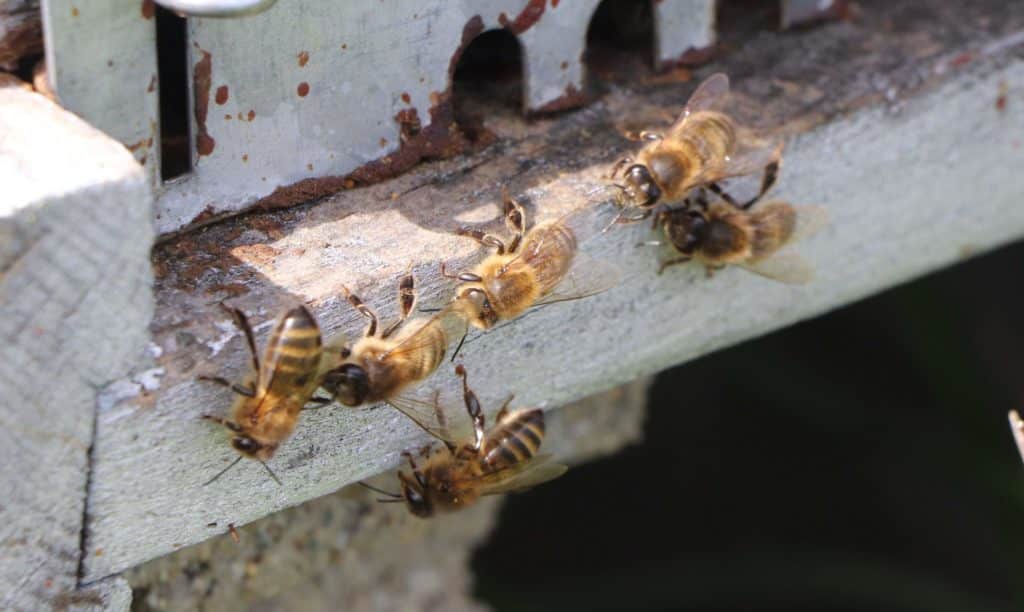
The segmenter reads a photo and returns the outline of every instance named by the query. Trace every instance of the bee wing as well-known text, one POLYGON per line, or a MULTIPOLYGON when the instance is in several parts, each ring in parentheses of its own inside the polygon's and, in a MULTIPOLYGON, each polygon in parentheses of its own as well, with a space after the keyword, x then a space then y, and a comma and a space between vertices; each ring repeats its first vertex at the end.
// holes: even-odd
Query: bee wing
POLYGON ((796 226, 790 238, 790 242, 794 242, 806 239, 816 234, 827 226, 829 221, 828 210, 822 206, 818 205, 794 205, 793 208, 796 212, 796 226))
POLYGON ((436 341, 436 337, 431 333, 427 333, 427 330, 434 326, 439 326, 446 338, 445 351, 455 341, 463 337, 468 332, 468 320, 461 310, 453 304, 449 304, 431 317, 421 322, 416 330, 406 335, 389 350, 383 354, 382 358, 394 355, 400 355, 415 352, 420 349, 431 345, 436 341))
POLYGON ((472 425, 465 419, 461 419, 457 422, 451 422, 447 415, 454 413, 454 409, 443 405, 439 402, 437 396, 431 403, 405 394, 400 395, 387 399, 387 403, 402 413, 430 435, 443 442, 456 445, 473 437, 472 425))
POLYGON ((490 495, 522 491, 533 487, 563 475, 569 469, 566 465, 558 463, 551 463, 552 455, 548 454, 541 454, 529 461, 511 466, 504 469, 486 474, 478 479, 483 483, 481 491, 483 495, 490 495))
POLYGON ((622 270, 616 264, 606 261, 591 258, 582 253, 577 253, 574 259, 573 265, 566 277, 548 294, 538 300, 534 306, 541 306, 559 302, 574 300, 598 294, 615 287, 622 279, 622 270))
POLYGON ((669 130, 673 131, 680 127, 690 115, 697 112, 711 110, 717 107, 724 99, 730 88, 729 79, 724 73, 715 73, 700 83, 688 100, 680 116, 669 130))
POLYGON ((813 280, 815 273, 814 266, 796 251, 785 251, 770 256, 764 259, 738 265, 751 272, 767 278, 789 284, 805 284, 813 280))
POLYGON ((761 173, 771 163, 780 160, 782 147, 781 143, 771 140, 753 140, 749 142, 742 142, 738 150, 723 160, 707 164, 699 175, 694 179, 694 183, 707 183, 724 179, 761 173))
POLYGON ((574 211, 566 214, 558 221, 571 230, 576 238, 577 245, 583 245, 591 238, 603 233, 614 222, 621 212, 620 208, 606 198, 574 211))

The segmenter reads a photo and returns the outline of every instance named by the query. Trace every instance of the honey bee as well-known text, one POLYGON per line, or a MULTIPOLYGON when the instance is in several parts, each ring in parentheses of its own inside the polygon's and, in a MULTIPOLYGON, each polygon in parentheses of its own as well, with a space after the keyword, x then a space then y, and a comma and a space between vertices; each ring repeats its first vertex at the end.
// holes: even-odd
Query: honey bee
POLYGON ((592 219, 584 214, 568 215, 557 220, 537 225, 526 233, 525 209, 504 189, 503 194, 504 216, 506 225, 513 235, 507 244, 498 237, 476 229, 461 228, 455 233, 471 238, 486 247, 493 247, 497 252, 486 258, 469 272, 450 274, 442 262, 441 275, 463 282, 455 293, 454 308, 468 317, 473 326, 485 330, 502 321, 513 319, 532 307, 590 296, 611 288, 619 281, 619 269, 611 265, 586 259, 578 253, 578 244, 585 237, 581 232, 592 219))
POLYGON ((424 518, 465 508, 484 496, 526 489, 565 474, 567 467, 550 461, 551 455, 537 455, 545 434, 544 413, 539 409, 508 410, 511 397, 496 415, 496 422, 490 431, 485 431, 485 417, 475 393, 469 388, 465 368, 458 364, 455 371, 462 379, 464 403, 472 426, 471 436, 453 433, 439 405, 435 402, 435 415, 421 414, 417 418, 422 427, 443 442, 443 447, 432 453, 430 446, 422 452, 424 463, 420 466, 411 453, 403 453, 409 464, 410 472, 398 471, 401 493, 392 493, 364 485, 388 498, 378 500, 387 503, 404 503, 413 515, 424 518))
POLYGON ((230 420, 210 415, 202 415, 204 419, 220 423, 232 432, 231 445, 239 454, 238 458, 206 483, 210 484, 245 457, 257 460, 264 466, 275 481, 280 482, 265 462, 272 457, 280 444, 290 436, 297 423, 300 411, 308 404, 328 404, 328 399, 313 397, 318 381, 318 372, 322 357, 322 341, 318 324, 306 307, 299 305, 286 311, 278 320, 262 355, 262 362, 257 352, 253 331, 245 315, 241 310, 222 304, 223 308, 229 312, 245 336, 251 357, 252 374, 243 384, 234 383, 218 376, 199 376, 200 380, 211 382, 228 388, 238 395, 230 420))
MULTIPOLYGON (((788 251, 780 252, 785 246, 811 235, 828 223, 825 209, 815 206, 796 206, 777 200, 760 203, 749 211, 741 209, 721 200, 716 201, 709 206, 702 191, 695 197, 695 204, 688 201, 684 208, 663 210, 655 217, 654 226, 660 225, 670 245, 679 255, 660 263, 659 275, 669 266, 694 260, 703 264, 709 277, 717 270, 729 265, 737 265, 763 276, 791 284, 802 284, 810 281, 814 274, 813 266, 797 253, 788 251)), ((662 243, 656 241, 645 244, 658 246, 662 243)))
POLYGON ((1011 410, 1008 415, 1012 434, 1022 460, 1024 462, 1024 421, 1016 411, 1011 410))
POLYGON ((679 202, 694 188, 704 186, 738 208, 750 208, 776 181, 781 160, 781 145, 755 137, 749 130, 737 124, 731 117, 717 109, 729 91, 729 78, 721 73, 715 73, 701 83, 690 98, 680 116, 665 134, 641 132, 640 139, 649 142, 633 157, 622 158, 614 165, 610 178, 614 179, 620 169, 627 166, 622 185, 613 185, 619 192, 616 199, 622 207, 639 207, 640 213, 628 218, 618 217, 619 222, 638 221, 649 217, 658 204, 679 202), (739 203, 718 186, 717 181, 732 177, 746 175, 764 169, 759 193, 747 202, 739 203))
POLYGON ((429 318, 406 321, 416 303, 415 280, 411 273, 400 279, 398 297, 401 317, 386 329, 380 330, 377 315, 364 304, 360 298, 344 288, 347 300, 359 312, 369 320, 364 336, 351 346, 343 345, 338 349, 341 361, 331 367, 323 374, 320 384, 337 402, 350 407, 384 401, 405 412, 407 405, 416 405, 416 400, 401 396, 402 391, 432 374, 444 359, 449 346, 455 338, 464 337, 468 326, 462 312, 449 306, 429 318))

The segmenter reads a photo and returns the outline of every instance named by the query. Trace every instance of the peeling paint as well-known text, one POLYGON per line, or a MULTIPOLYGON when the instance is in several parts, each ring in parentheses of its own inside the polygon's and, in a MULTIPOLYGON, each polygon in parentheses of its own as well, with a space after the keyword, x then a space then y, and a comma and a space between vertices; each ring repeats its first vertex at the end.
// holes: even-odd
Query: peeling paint
POLYGON ((462 52, 485 28, 482 18, 478 15, 468 20, 463 30, 459 46, 452 55, 448 71, 448 88, 442 92, 432 92, 429 97, 432 105, 429 109, 430 121, 424 128, 416 108, 403 109, 395 115, 394 120, 399 125, 400 137, 398 149, 379 159, 360 166, 346 175, 317 177, 310 178, 276 188, 272 193, 256 202, 255 207, 264 210, 288 207, 346 189, 373 184, 398 175, 424 160, 441 159, 453 156, 464 151, 468 143, 455 121, 451 98, 452 78, 462 52))
POLYGON ((310 87, 307 82, 301 82, 297 87, 297 93, 299 97, 304 97, 309 94, 310 87))
POLYGON ((201 50, 202 58, 195 64, 193 76, 194 86, 194 110, 197 127, 196 143, 197 151, 200 156, 209 155, 214 151, 215 141, 208 133, 206 123, 207 118, 211 84, 212 58, 210 53, 201 50))
POLYGON ((524 32, 534 25, 542 16, 546 8, 546 0, 530 0, 518 15, 514 19, 510 21, 505 13, 501 13, 498 18, 499 23, 514 34, 518 35, 524 32))
POLYGON ((306 51, 301 51, 298 55, 298 63, 299 67, 305 67, 309 60, 309 53, 306 51))
POLYGON ((215 93, 215 100, 216 104, 221 105, 225 104, 229 98, 229 89, 227 85, 223 85, 218 87, 215 93))

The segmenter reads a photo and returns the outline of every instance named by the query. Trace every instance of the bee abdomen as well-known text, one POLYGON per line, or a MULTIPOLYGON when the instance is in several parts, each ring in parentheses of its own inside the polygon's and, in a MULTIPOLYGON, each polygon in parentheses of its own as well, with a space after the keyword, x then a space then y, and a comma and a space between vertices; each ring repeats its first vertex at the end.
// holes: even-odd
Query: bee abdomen
POLYGON ((543 411, 538 409, 515 411, 504 417, 488 435, 483 442, 480 461, 487 470, 491 471, 508 467, 529 460, 536 455, 544 437, 545 428, 543 411))
POLYGON ((273 380, 277 384, 304 386, 315 373, 319 365, 322 352, 322 341, 319 327, 309 311, 302 305, 287 312, 271 334, 263 360, 264 367, 275 370, 264 372, 267 381, 273 380))

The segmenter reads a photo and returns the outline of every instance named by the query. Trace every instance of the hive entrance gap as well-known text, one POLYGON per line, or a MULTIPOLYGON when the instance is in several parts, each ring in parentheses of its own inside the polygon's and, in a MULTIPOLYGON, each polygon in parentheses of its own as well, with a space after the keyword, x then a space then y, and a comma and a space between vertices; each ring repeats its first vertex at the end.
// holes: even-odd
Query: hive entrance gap
POLYGON ((585 59, 589 75, 605 81, 635 80, 639 74, 651 71, 654 64, 655 35, 652 6, 651 2, 639 2, 635 0, 603 0, 593 13, 587 33, 587 42, 585 59))
POLYGON ((161 154, 161 178, 166 181, 191 172, 192 166, 189 127, 189 101, 187 37, 187 20, 159 6, 156 11, 157 33, 157 51, 159 82, 160 144, 161 154))
POLYGON ((516 36, 505 30, 490 30, 479 35, 464 49, 458 61, 453 77, 453 99, 455 119, 466 138, 476 146, 486 146, 496 138, 485 124, 494 126, 519 116, 523 107, 523 63, 521 46, 516 36))

